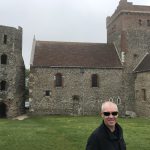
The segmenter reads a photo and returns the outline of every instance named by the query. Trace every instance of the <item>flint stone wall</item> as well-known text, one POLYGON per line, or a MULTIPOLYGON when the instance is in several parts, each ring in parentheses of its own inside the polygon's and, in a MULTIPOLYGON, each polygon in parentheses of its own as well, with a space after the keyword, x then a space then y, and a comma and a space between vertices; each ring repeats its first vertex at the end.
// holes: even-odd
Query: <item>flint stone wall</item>
POLYGON ((119 101, 119 108, 121 113, 125 112, 124 111, 124 102, 122 92, 123 87, 122 86, 122 69, 84 69, 84 73, 83 71, 82 74, 80 68, 31 68, 30 78, 29 82, 30 92, 29 90, 31 108, 30 106, 30 113, 34 115, 37 114, 57 114, 80 115, 89 115, 98 114, 100 110, 101 103, 106 100, 111 100, 115 102, 119 101), (61 73, 63 77, 63 87, 55 87, 55 73, 61 73), (91 78, 92 74, 97 74, 99 78, 99 87, 91 87, 91 78), (50 89, 50 96, 45 96, 45 91, 50 89), (75 100, 73 98, 75 95, 80 98, 75 100))
POLYGON ((24 110, 24 100, 25 80, 25 69, 24 62, 22 56, 22 29, 20 26, 18 29, 11 27, 4 26, 0 26, 0 56, 4 55, 3 54, 7 55, 7 63, 5 64, 1 64, 0 62, 0 82, 2 81, 6 81, 6 89, 5 91, 1 91, 0 89, 0 103, 2 103, 6 105, 6 117, 13 117, 21 114, 24 110), (7 37, 6 43, 4 43, 4 35, 8 36, 7 37))
POLYGON ((137 73, 137 76, 135 81, 135 85, 136 101, 136 112, 138 116, 145 116, 143 117, 148 116, 149 118, 150 114, 150 82, 147 81, 150 81, 150 72, 144 72, 142 73, 137 73), (143 91, 143 90, 145 90, 145 97, 143 91))

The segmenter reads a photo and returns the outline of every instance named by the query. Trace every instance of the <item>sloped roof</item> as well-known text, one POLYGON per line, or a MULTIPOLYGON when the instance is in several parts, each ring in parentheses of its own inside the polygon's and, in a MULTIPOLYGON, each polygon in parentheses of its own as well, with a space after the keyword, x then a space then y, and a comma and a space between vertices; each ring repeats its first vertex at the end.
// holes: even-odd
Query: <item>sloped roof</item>
POLYGON ((33 67, 76 67, 95 68, 122 68, 122 65, 118 56, 115 48, 113 44, 109 44, 91 43, 68 42, 63 42, 43 41, 36 41, 35 46, 33 57, 33 61, 31 65, 33 67))
POLYGON ((135 69, 134 72, 145 72, 150 71, 150 55, 148 52, 147 54, 141 62, 135 69))

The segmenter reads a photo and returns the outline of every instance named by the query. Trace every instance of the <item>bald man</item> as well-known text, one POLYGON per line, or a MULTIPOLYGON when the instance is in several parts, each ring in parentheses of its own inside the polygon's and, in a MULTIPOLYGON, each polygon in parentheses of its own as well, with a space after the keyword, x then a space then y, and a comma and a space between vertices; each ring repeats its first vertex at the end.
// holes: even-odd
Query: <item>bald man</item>
POLYGON ((86 150, 126 150, 126 146, 125 142, 123 138, 123 132, 121 126, 117 123, 118 113, 118 108, 116 104, 112 102, 108 101, 107 101, 103 103, 101 107, 101 112, 100 114, 103 119, 103 121, 101 125, 92 133, 88 139, 86 147, 86 150))

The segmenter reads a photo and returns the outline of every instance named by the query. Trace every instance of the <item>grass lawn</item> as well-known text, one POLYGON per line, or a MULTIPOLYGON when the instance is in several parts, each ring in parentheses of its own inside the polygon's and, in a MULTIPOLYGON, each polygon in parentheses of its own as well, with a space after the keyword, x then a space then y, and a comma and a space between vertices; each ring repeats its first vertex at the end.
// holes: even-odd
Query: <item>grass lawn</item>
MULTIPOLYGON (((45 116, 43 117, 32 117, 21 121, 17 120, 4 119, 0 119, 0 149, 3 150, 84 150, 86 143, 88 137, 95 128, 100 124, 101 120, 99 117, 83 117, 49 116, 45 116)), ((124 130, 124 136, 127 146, 127 150, 150 150, 150 119, 137 118, 135 119, 125 119, 119 118, 119 122, 124 130)))

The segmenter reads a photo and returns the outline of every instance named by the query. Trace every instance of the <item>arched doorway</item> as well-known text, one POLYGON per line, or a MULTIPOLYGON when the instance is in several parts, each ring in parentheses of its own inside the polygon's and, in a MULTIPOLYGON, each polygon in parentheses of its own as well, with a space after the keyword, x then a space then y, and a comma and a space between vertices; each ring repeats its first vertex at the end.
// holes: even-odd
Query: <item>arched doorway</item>
POLYGON ((6 104, 2 102, 0 102, 0 118, 6 118, 6 104))
POLYGON ((72 96, 73 102, 73 113, 72 111, 73 115, 80 115, 81 113, 80 103, 80 99, 79 95, 74 95, 72 96))

